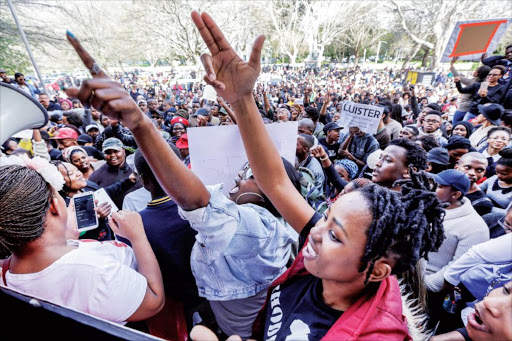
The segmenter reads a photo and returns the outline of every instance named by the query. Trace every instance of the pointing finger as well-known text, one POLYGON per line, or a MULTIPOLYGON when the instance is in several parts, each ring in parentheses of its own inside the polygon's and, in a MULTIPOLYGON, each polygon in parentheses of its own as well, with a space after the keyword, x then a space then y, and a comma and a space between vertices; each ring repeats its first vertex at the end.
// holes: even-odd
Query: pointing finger
POLYGON ((95 61, 87 51, 83 47, 73 34, 69 30, 66 33, 67 38, 70 43, 75 49, 75 50, 88 70, 90 71, 93 78, 110 78, 95 62, 95 61), (96 65, 100 70, 90 70, 96 65))

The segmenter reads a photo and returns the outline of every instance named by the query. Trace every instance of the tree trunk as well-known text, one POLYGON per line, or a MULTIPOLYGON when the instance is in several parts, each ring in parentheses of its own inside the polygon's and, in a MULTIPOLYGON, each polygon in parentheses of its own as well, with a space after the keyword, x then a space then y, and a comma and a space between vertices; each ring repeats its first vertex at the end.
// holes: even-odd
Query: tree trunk
POLYGON ((408 55, 401 68, 401 71, 405 69, 407 65, 416 55, 419 51, 421 47, 421 44, 418 44, 413 53, 408 55))
POLYGON ((428 48, 424 49, 424 54, 422 60, 422 65, 420 66, 425 67, 427 66, 427 64, 428 58, 430 50, 431 49, 428 48))
POLYGON ((317 64, 317 67, 321 67, 321 65, 325 58, 324 55, 325 47, 324 45, 320 45, 318 51, 318 56, 316 64, 317 64))
POLYGON ((359 52, 359 47, 357 47, 355 51, 354 67, 354 68, 358 66, 359 52))

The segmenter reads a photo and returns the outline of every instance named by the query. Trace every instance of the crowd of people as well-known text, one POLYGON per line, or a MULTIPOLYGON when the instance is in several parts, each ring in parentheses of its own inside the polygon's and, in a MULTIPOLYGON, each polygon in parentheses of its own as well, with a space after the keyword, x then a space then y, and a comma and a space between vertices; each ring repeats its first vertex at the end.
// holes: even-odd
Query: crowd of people
POLYGON ((432 84, 411 84, 406 81, 407 71, 363 69, 265 67, 262 71, 276 80, 268 82, 260 78, 260 55, 264 37, 257 37, 248 63, 240 60, 209 15, 192 12, 192 18, 211 53, 201 57, 206 72, 202 82, 180 83, 160 74, 140 78, 136 71, 107 76, 69 31, 67 38, 93 76, 78 89, 68 88, 49 96, 26 84, 23 73, 16 73, 13 79, 0 69, 0 79, 37 98, 50 117, 48 126, 34 130, 32 139, 11 138, 3 143, 0 164, 0 259, 4 259, 0 285, 169 339, 225 339, 232 335, 260 340, 378 339, 383 340, 512 340, 512 108, 512 44, 506 48, 506 55, 482 58, 482 65, 469 75, 457 71, 456 59, 449 70, 438 70, 432 84), (248 157, 227 197, 222 191, 223 184, 205 186, 192 170, 187 130, 220 125, 237 125, 248 157), (75 224, 73 197, 103 188, 112 201, 97 203, 98 228, 79 233, 75 224), (341 127, 344 100, 379 107, 384 111, 375 135, 354 126, 341 127), (298 121, 295 165, 280 157, 264 125, 298 121), (202 97, 206 86, 212 86, 218 94, 215 102, 202 97))

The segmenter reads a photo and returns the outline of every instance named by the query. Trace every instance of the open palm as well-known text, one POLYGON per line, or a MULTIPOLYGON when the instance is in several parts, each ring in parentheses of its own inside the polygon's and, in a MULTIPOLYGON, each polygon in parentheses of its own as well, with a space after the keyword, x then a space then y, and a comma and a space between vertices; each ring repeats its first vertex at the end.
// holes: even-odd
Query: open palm
POLYGON ((213 86, 219 95, 226 99, 231 104, 236 102, 244 96, 250 95, 260 71, 260 64, 261 52, 265 37, 260 35, 254 43, 249 61, 245 62, 239 57, 227 41, 217 25, 207 13, 200 14, 194 11, 191 16, 211 54, 202 54, 201 59, 206 72, 205 82, 213 86))

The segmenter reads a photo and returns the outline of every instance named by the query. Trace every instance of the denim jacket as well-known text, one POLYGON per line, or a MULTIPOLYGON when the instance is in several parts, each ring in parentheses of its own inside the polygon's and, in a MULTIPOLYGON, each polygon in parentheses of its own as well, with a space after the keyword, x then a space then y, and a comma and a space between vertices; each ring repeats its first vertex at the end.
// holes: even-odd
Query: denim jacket
POLYGON ((285 227, 267 209, 251 204, 237 205, 226 197, 221 191, 222 184, 207 187, 211 195, 208 206, 189 211, 180 208, 179 212, 182 218, 188 220, 192 228, 197 231, 196 240, 191 253, 191 268, 195 277, 200 296, 204 297, 210 300, 223 301, 250 297, 269 287, 272 282, 284 272, 292 251, 292 245, 298 241, 298 235, 287 223, 285 227))

